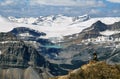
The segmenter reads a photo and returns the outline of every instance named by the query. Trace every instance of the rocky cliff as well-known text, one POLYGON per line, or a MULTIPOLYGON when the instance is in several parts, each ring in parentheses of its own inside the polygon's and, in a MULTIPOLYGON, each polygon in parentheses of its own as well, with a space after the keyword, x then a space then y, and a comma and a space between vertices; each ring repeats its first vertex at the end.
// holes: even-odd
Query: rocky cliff
POLYGON ((51 76, 52 76, 49 72, 49 68, 47 66, 49 63, 36 49, 28 44, 27 44, 22 41, 18 39, 17 38, 16 36, 10 33, 0 33, 0 79, 46 79, 51 76))
POLYGON ((36 72, 36 70, 33 67, 29 67, 25 69, 20 69, 20 68, 8 68, 8 69, 0 69, 0 79, 48 79, 48 77, 50 77, 50 74, 47 73, 38 73, 38 72, 36 72), (49 75, 49 76, 48 76, 49 75))

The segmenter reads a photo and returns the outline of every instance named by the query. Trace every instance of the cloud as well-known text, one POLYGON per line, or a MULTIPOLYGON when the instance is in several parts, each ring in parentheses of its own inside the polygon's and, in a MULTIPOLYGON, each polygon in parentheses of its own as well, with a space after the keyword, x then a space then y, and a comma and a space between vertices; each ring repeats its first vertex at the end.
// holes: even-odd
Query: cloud
POLYGON ((49 15, 60 14, 72 16, 71 15, 75 16, 78 15, 86 14, 86 13, 91 15, 94 16, 108 16, 106 15, 113 16, 120 16, 120 11, 119 6, 120 0, 0 0, 0 14, 2 15, 9 16, 7 15, 20 16, 34 16, 45 15, 43 16, 49 15))
POLYGON ((100 10, 96 9, 91 9, 89 13, 90 14, 99 14, 100 12, 100 10))
POLYGON ((3 6, 11 5, 20 4, 18 5, 22 4, 26 4, 32 6, 36 5, 41 6, 39 5, 43 6, 41 5, 45 6, 43 5, 52 6, 72 6, 76 7, 74 6, 88 7, 100 7, 105 5, 103 1, 101 0, 19 0, 21 1, 17 0, 1 0, 3 1, 0 0, 0 5, 3 6))
POLYGON ((0 6, 7 6, 11 5, 14 6, 20 6, 25 7, 22 5, 28 5, 30 3, 28 2, 32 0, 0 0, 0 6))
POLYGON ((30 0, 30 4, 33 5, 39 4, 42 5, 46 5, 59 6, 84 6, 84 7, 86 6, 89 7, 87 6, 92 7, 104 6, 104 5, 103 1, 99 0, 30 0))
POLYGON ((6 0, 2 2, 0 2, 1 7, 2 6, 10 5, 14 4, 14 1, 13 0, 6 0))
POLYGON ((107 0, 107 1, 115 3, 120 3, 120 0, 107 0))
POLYGON ((120 11, 118 10, 112 10, 113 13, 119 13, 120 11))

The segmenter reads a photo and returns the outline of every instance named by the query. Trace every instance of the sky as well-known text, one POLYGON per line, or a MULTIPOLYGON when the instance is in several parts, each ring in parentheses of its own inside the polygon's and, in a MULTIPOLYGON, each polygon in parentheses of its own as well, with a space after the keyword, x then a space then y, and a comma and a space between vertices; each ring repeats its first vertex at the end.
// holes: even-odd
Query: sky
POLYGON ((92 17, 111 17, 115 16, 116 17, 120 17, 120 0, 0 0, 0 15, 8 17, 8 16, 23 17, 33 17, 44 16, 55 15, 60 14, 68 16, 80 16, 86 14, 90 15, 92 17))

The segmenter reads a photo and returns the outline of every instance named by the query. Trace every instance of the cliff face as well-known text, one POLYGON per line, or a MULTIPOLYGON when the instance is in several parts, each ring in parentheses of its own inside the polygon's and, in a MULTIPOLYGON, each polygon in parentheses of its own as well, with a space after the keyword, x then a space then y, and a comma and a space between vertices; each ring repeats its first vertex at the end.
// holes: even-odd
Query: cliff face
POLYGON ((21 67, 28 67, 29 65, 40 66, 44 66, 45 60, 43 56, 38 53, 40 52, 35 51, 37 50, 32 47, 28 45, 27 45, 23 42, 16 39, 13 39, 16 37, 7 36, 6 37, 4 33, 2 37, 0 38, 2 39, 3 37, 3 40, 0 41, 0 52, 1 50, 0 59, 0 66, 5 67, 9 66, 16 67, 16 66, 21 67), (10 40, 11 39, 13 40, 10 40))
POLYGON ((108 26, 108 29, 111 30, 120 30, 120 20, 119 22, 115 22, 114 24, 108 26))
POLYGON ((5 69, 0 69, 0 79, 42 79, 44 78, 40 78, 39 74, 31 67, 30 67, 26 69, 13 68, 5 69))
POLYGON ((36 49, 29 45, 24 43, 23 41, 17 39, 13 34, 9 33, 0 33, 0 79, 46 79, 51 76, 47 70, 48 68, 47 69, 47 64, 49 64, 45 59, 36 49))
POLYGON ((68 73, 70 74, 63 76, 59 76, 55 78, 50 78, 53 79, 120 79, 120 66, 118 65, 109 65, 104 62, 93 62, 93 61, 88 64, 84 65, 80 68, 72 71, 68 73))
POLYGON ((37 71, 32 67, 29 67, 25 69, 15 68, 1 69, 0 70, 0 79, 48 79, 50 76, 50 74, 46 72, 42 73, 35 72, 37 71))

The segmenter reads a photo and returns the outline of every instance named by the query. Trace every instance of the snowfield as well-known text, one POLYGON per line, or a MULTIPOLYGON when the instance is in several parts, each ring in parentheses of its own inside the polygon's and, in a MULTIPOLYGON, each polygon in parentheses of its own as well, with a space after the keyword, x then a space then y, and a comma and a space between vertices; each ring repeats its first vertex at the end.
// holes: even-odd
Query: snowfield
MULTIPOLYGON (((111 17, 95 18, 91 18, 87 15, 76 17, 70 17, 61 15, 53 16, 54 15, 50 16, 44 17, 41 16, 37 18, 29 17, 31 18, 19 18, 11 17, 5 18, 1 16, 0 17, 0 32, 8 32, 12 30, 13 28, 20 27, 25 27, 36 30, 37 31, 46 33, 47 35, 42 38, 48 38, 57 37, 62 38, 64 36, 70 35, 72 34, 79 33, 84 29, 88 28, 89 27, 94 23, 99 20, 103 22, 104 23, 109 25, 114 23, 120 21, 120 17, 111 17)), ((104 34, 103 32, 102 34, 104 34)))
POLYGON ((111 35, 120 33, 120 31, 115 31, 107 30, 99 33, 106 36, 110 36, 111 35))

